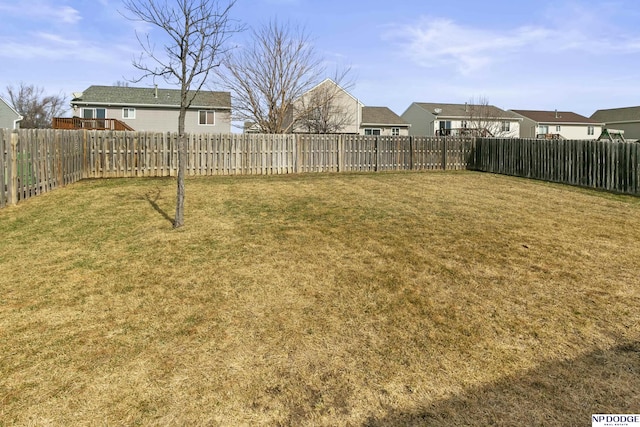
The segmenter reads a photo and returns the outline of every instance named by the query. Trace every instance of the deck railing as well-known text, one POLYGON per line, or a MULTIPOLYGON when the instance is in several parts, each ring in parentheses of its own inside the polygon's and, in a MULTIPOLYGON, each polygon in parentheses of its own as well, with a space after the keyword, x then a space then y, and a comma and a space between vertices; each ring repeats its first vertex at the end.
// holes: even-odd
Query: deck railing
POLYGON ((135 130, 122 121, 115 119, 88 119, 76 117, 70 118, 53 118, 53 122, 52 125, 53 129, 70 129, 103 130, 126 131, 131 131, 135 130))

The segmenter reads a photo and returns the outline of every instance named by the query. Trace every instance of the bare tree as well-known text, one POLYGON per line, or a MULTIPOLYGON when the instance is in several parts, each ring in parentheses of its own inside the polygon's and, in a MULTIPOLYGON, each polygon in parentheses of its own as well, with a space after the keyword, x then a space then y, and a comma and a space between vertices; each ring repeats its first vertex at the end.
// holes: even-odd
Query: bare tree
POLYGON ((23 118, 20 123, 21 128, 52 128, 52 118, 63 115, 67 108, 67 99, 63 94, 55 95, 44 95, 44 89, 33 85, 27 85, 21 82, 17 88, 10 86, 6 88, 7 94, 7 98, 14 108, 23 118))
POLYGON ((174 223, 175 228, 181 227, 184 223, 185 174, 187 157, 186 152, 185 121, 186 113, 197 94, 201 91, 212 70, 219 66, 222 58, 228 51, 228 42, 232 34, 242 30, 242 26, 229 17, 236 0, 230 0, 224 4, 217 0, 123 0, 124 7, 130 14, 130 19, 147 23, 159 29, 168 38, 161 53, 156 52, 149 34, 137 37, 143 51, 139 59, 134 61, 134 66, 144 74, 136 82, 151 76, 164 78, 166 82, 179 85, 181 93, 178 123, 178 168, 176 213, 174 223))
POLYGON ((480 97, 476 100, 472 97, 469 103, 466 104, 466 109, 467 115, 466 120, 468 129, 466 132, 475 136, 486 137, 498 137, 505 136, 510 133, 509 125, 502 111, 496 107, 491 105, 486 97, 480 97))
POLYGON ((234 120, 251 123, 253 130, 265 133, 286 133, 291 131, 296 123, 299 115, 311 110, 298 111, 292 104, 306 92, 318 84, 325 73, 325 67, 321 58, 316 52, 304 28, 272 21, 259 29, 252 31, 252 43, 245 48, 235 52, 226 58, 220 75, 225 87, 232 92, 234 103, 234 120))

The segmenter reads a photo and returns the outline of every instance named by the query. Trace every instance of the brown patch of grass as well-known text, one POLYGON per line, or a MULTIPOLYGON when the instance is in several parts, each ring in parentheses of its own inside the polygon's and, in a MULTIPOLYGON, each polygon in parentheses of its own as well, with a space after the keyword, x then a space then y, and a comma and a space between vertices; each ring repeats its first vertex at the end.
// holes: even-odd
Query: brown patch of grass
POLYGON ((640 206, 639 199, 494 175, 463 172, 196 178, 187 182, 186 228, 171 229, 176 183, 170 179, 85 181, 0 211, 2 270, 0 281, 0 424, 251 425, 444 425, 529 424, 562 425, 587 424, 591 413, 638 412, 639 362, 640 206))

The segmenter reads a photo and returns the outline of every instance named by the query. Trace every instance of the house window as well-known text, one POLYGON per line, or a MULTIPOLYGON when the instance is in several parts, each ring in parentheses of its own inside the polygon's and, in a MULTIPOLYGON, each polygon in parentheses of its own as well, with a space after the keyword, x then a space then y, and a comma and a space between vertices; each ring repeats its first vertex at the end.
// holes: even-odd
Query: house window
POLYGON ((400 134, 400 129, 398 128, 392 128, 391 131, 392 136, 399 136, 400 134))
POLYGON ((199 125, 214 125, 215 123, 215 115, 213 110, 200 110, 199 113, 199 125))
POLYGON ((561 131, 561 127, 562 126, 558 125, 556 127, 556 132, 560 132, 561 131))
POLYGON ((588 126, 587 132, 588 130, 588 135, 594 135, 594 126, 588 126))
POLYGON ((510 130, 510 122, 508 121, 502 121, 501 126, 501 131, 504 132, 509 132, 510 130))
POLYGON ((465 129, 468 128, 468 122, 466 120, 462 120, 464 121, 461 121, 461 128, 465 129))
POLYGON ((538 133, 541 134, 545 134, 545 135, 549 133, 549 130, 548 125, 539 125, 538 129, 538 133))
POLYGON ((381 134, 381 130, 379 129, 366 128, 364 131, 364 134, 367 135, 379 135, 381 134))
POLYGON ((135 108, 123 108, 122 113, 122 118, 125 119, 135 119, 135 108))
POLYGON ((82 111, 82 118, 89 119, 105 119, 106 117, 106 109, 102 108, 83 108, 82 111))
POLYGON ((446 136, 451 135, 451 121, 446 120, 448 121, 441 120, 440 122, 439 120, 439 129, 436 133, 437 135, 442 136, 446 136))

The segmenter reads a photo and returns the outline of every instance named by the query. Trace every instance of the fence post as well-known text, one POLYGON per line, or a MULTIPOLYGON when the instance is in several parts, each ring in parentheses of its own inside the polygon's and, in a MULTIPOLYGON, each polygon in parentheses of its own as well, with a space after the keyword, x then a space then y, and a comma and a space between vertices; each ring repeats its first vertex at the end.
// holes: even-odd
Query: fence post
POLYGON ((447 169, 447 137, 441 137, 442 145, 442 169, 445 170, 447 169))
POLYGON ((8 188, 9 196, 9 201, 11 205, 16 205, 18 201, 18 186, 17 147, 19 140, 19 136, 17 130, 13 130, 11 137, 9 154, 10 152, 10 160, 9 164, 11 172, 10 173, 10 179, 8 188))
POLYGON ((343 166, 344 156, 343 134, 339 134, 338 137, 337 158, 337 172, 342 172, 344 168, 343 166))
POLYGON ((88 162, 88 158, 87 135, 87 131, 88 130, 84 129, 81 131, 83 136, 82 139, 83 165, 82 163, 82 178, 87 180, 88 176, 89 167, 88 162))
POLYGON ((378 171, 380 161, 379 160, 379 140, 380 136, 375 136, 374 150, 375 154, 375 158, 374 171, 378 171))
POLYGON ((409 170, 413 170, 414 166, 413 165, 413 136, 409 136, 409 170))

